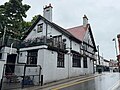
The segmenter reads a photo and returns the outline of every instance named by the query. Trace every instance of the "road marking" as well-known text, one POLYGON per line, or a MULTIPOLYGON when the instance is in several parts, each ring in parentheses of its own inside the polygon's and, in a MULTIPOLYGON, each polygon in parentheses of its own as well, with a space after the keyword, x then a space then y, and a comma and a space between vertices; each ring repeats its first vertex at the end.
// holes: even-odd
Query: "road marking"
MULTIPOLYGON (((51 89, 52 90, 57 90, 68 87, 82 83, 88 81, 95 79, 95 77, 97 77, 103 75, 107 75, 104 73, 102 74, 96 75, 94 76, 90 76, 82 79, 74 80, 74 82, 62 84, 59 86, 55 88, 51 89), (80 81, 81 80, 83 81, 80 81)), ((107 73, 108 75, 112 73, 107 73)))
POLYGON ((79 84, 90 80, 91 80, 95 79, 93 78, 85 80, 82 81, 69 84, 66 84, 56 88, 52 89, 53 90, 57 90, 71 86, 79 84))
POLYGON ((108 89, 109 90, 115 90, 120 84, 120 80, 118 80, 113 86, 108 89))
POLYGON ((52 90, 57 90, 68 87, 82 83, 88 81, 95 79, 95 77, 101 76, 102 74, 98 75, 97 75, 93 77, 92 76, 82 79, 82 81, 78 81, 78 80, 75 82, 70 83, 61 85, 58 87, 51 89, 52 90))

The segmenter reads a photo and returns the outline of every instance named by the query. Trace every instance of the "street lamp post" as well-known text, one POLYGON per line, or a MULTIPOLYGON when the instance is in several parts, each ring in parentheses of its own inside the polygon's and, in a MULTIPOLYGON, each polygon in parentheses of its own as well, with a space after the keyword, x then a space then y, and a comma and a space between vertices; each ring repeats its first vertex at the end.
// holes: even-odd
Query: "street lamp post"
MULTIPOLYGON (((116 57, 118 56, 117 45, 116 39, 115 37, 112 41, 116 42, 115 43, 115 47, 116 57)), ((117 57, 118 64, 118 68, 120 73, 120 68, 118 58, 117 57)))
POLYGON ((118 54, 117 49, 117 45, 116 38, 113 39, 113 40, 115 43, 115 47, 116 57, 118 54))
POLYGON ((99 45, 97 46, 98 52, 98 62, 100 66, 100 60, 99 49, 99 45))
POLYGON ((98 71, 98 73, 102 73, 103 68, 102 67, 100 64, 100 60, 99 49, 99 45, 97 46, 98 54, 98 64, 99 64, 97 69, 98 71))

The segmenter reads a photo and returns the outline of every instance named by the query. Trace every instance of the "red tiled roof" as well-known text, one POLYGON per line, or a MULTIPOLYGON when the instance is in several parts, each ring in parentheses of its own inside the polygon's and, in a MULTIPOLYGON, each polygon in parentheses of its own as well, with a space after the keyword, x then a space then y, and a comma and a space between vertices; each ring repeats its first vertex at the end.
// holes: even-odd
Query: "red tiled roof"
MULTIPOLYGON (((83 41, 85 34, 87 30, 87 28, 82 26, 79 26, 75 27, 67 29, 65 29, 73 35, 73 36, 81 41, 83 41)), ((88 28, 88 25, 87 26, 88 28)))

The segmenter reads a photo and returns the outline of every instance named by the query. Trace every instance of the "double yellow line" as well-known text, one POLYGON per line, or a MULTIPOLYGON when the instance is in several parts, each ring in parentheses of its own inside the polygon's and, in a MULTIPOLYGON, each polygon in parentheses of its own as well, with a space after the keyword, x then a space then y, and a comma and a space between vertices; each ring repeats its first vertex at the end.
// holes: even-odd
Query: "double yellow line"
POLYGON ((76 80, 70 83, 59 85, 61 86, 51 89, 52 90, 57 90, 68 87, 78 84, 88 81, 95 79, 95 77, 101 76, 102 74, 94 76, 89 76, 89 77, 76 80), (83 81, 80 81, 81 80, 83 81))
MULTIPOLYGON (((59 86, 55 88, 51 89, 52 90, 57 90, 61 89, 75 85, 88 81, 95 79, 95 77, 97 77, 102 75, 104 74, 100 74, 100 75, 93 76, 89 76, 89 77, 76 80, 75 80, 72 82, 64 84, 62 84, 59 86), (81 81, 80 82, 80 80, 81 80, 81 81)), ((108 89, 109 90, 115 90, 120 84, 120 80, 118 80, 113 86, 108 89)))

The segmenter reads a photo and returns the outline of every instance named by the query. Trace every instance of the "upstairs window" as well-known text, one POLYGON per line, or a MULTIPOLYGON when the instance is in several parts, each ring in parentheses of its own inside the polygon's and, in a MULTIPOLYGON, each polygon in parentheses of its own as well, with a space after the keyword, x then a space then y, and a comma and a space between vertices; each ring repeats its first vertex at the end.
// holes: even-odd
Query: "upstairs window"
POLYGON ((38 50, 30 50, 29 52, 28 50, 27 63, 29 65, 37 65, 37 56, 38 50))
POLYGON ((43 22, 42 24, 38 24, 37 29, 37 31, 38 33, 43 31, 43 22))
POLYGON ((56 48, 57 47, 61 48, 62 46, 62 35, 58 35, 60 36, 54 36, 53 39, 53 44, 56 48))
POLYGON ((64 68, 64 53, 60 52, 58 52, 57 63, 57 67, 61 67, 64 68))

